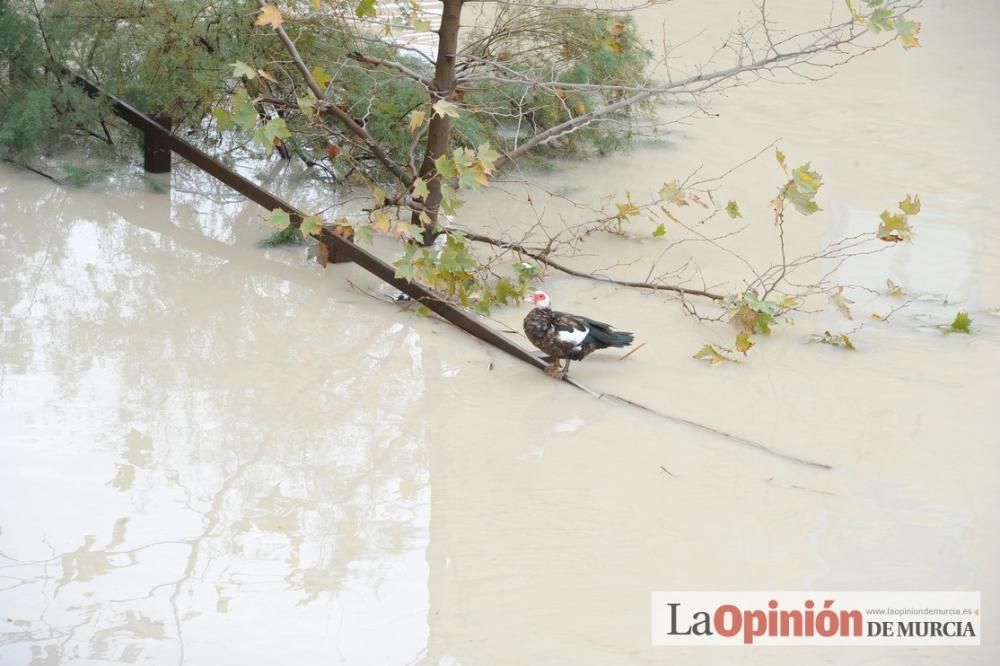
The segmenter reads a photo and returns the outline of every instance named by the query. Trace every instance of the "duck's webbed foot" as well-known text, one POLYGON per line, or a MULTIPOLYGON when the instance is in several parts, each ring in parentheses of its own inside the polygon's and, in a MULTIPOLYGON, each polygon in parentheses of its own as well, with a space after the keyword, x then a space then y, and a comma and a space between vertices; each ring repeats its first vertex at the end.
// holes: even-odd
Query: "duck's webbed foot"
POLYGON ((552 378, 561 380, 565 376, 566 372, 561 366, 559 360, 556 360, 550 365, 545 369, 545 373, 552 378))

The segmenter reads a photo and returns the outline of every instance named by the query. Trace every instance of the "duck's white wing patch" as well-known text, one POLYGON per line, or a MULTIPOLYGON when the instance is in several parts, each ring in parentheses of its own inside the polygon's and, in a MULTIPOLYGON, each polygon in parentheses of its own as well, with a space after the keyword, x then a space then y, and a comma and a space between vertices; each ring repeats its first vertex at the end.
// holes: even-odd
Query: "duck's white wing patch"
POLYGON ((571 344, 575 346, 580 344, 587 336, 589 332, 589 328, 585 326, 581 329, 565 330, 560 330, 557 332, 557 336, 560 342, 571 344))

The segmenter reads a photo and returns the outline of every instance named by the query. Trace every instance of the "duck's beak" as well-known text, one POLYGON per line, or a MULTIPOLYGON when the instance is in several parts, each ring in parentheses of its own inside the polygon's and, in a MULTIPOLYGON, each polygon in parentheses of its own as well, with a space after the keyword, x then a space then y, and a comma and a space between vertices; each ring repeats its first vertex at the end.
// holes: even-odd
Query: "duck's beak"
POLYGON ((526 303, 534 305, 535 303, 534 299, 532 295, 528 295, 524 297, 523 302, 526 303))

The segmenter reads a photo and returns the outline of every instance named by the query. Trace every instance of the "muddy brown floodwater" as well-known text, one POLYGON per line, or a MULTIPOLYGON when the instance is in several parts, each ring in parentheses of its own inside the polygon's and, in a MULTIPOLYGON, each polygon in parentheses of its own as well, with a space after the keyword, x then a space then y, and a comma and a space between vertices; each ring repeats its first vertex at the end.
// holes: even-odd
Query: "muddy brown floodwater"
MULTIPOLYGON (((1000 547, 998 372, 1000 368, 1000 229, 995 216, 1000 8, 980 2, 930 2, 921 12, 924 48, 905 53, 896 45, 852 64, 831 80, 802 86, 763 85, 733 92, 714 106, 718 120, 671 129, 666 145, 641 147, 613 158, 569 164, 531 179, 539 202, 559 187, 596 203, 603 194, 652 190, 703 165, 704 173, 719 173, 778 138, 792 161, 810 160, 826 177, 819 215, 795 223, 803 247, 871 228, 880 211, 911 191, 924 201, 914 244, 843 266, 843 282, 878 289, 891 277, 916 299, 914 306, 856 334, 857 354, 806 342, 807 335, 841 323, 827 314, 803 317, 760 343, 745 362, 711 369, 690 357, 703 344, 730 336, 718 325, 698 323, 670 299, 553 275, 545 284, 557 307, 588 314, 634 331, 646 346, 625 361, 608 352, 573 367, 574 377, 590 385, 832 467, 811 468, 575 391, 445 325, 364 295, 377 286, 357 267, 317 268, 299 248, 262 250, 263 212, 189 169, 177 168, 165 193, 136 171, 121 171, 96 188, 70 189, 3 167, 0 177, 0 664, 43 666, 107 663, 202 664, 1000 664, 997 631, 1000 547), (651 590, 796 590, 981 590, 986 631, 980 648, 670 649, 650 646, 651 590), (942 335, 935 327, 961 309, 973 313, 974 335, 942 335)), ((766 206, 780 175, 767 157, 731 176, 722 192, 739 201, 748 222, 746 253, 767 259, 775 246, 766 206)), ((535 218, 503 192, 524 192, 516 174, 465 208, 461 222, 484 229, 535 218)), ((734 13, 730 3, 683 3, 647 10, 652 33, 665 19, 676 42, 734 13)), ((656 242, 600 238, 591 247, 640 261, 620 274, 642 273, 656 242)), ((279 192, 309 191, 308 181, 276 169, 261 179, 279 192)), ((886 299, 860 293, 857 316, 887 311, 886 299)), ((525 310, 510 309, 495 315, 516 330, 525 310)), ((739 280, 738 266, 718 265, 718 280, 739 280)))

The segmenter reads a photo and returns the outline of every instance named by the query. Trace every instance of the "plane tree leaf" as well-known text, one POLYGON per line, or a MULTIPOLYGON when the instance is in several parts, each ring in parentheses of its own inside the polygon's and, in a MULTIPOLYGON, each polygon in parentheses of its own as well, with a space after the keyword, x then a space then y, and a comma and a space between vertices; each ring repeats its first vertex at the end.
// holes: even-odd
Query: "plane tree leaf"
POLYGON ((264 4, 261 8, 257 17, 254 23, 255 26, 271 25, 274 29, 280 27, 283 22, 283 18, 279 10, 274 5, 268 4, 264 4))

